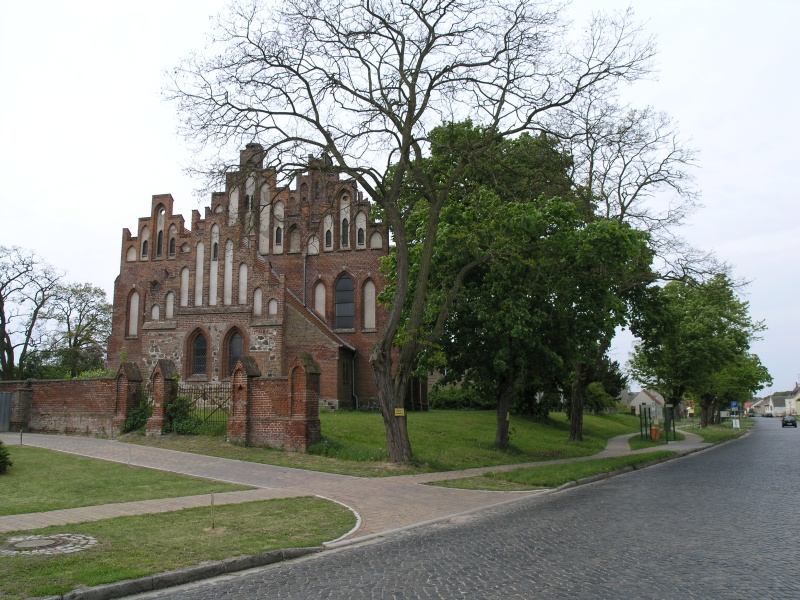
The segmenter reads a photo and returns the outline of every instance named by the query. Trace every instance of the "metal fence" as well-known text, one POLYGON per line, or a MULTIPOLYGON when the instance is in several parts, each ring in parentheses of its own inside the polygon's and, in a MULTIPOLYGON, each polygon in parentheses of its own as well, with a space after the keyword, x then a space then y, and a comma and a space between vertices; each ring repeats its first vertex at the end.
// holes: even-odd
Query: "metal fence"
POLYGON ((227 425, 232 399, 230 382, 196 383, 179 382, 177 396, 179 397, 190 398, 194 411, 194 415, 204 425, 212 429, 223 428, 227 425))
POLYGON ((12 397, 12 393, 8 392, 2 392, 0 395, 0 432, 6 432, 10 430, 11 407, 12 397))

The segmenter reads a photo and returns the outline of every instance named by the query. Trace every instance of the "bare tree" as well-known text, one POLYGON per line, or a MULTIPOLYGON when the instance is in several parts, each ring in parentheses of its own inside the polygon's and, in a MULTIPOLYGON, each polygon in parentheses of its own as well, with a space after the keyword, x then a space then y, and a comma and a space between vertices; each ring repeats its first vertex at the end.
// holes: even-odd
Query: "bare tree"
POLYGON ((442 205, 468 164, 476 161, 497 138, 543 128, 544 116, 571 103, 596 88, 610 88, 620 79, 634 80, 648 71, 654 51, 651 40, 643 38, 630 13, 595 17, 579 40, 569 38, 570 31, 561 18, 560 5, 530 0, 288 0, 269 10, 257 1, 235 3, 227 15, 218 19, 208 55, 191 57, 175 69, 168 95, 177 102, 185 134, 204 148, 219 148, 218 156, 231 155, 234 147, 257 139, 265 147, 269 164, 285 177, 307 167, 308 151, 330 154, 331 169, 353 178, 383 211, 394 238, 397 266, 394 294, 385 326, 370 356, 385 425, 390 460, 405 463, 412 459, 405 418, 395 416, 394 408, 402 405, 418 347, 418 334, 425 307, 430 266, 442 205), (484 127, 485 134, 460 150, 459 163, 443 181, 426 174, 423 159, 430 150, 430 130, 438 124, 469 118, 484 127), (430 217, 402 340, 397 336, 409 286, 408 238, 406 228, 408 193, 401 194, 410 181, 428 209, 430 217))
POLYGON ((718 262, 712 254, 690 247, 679 234, 679 230, 689 215, 699 208, 699 194, 694 183, 693 171, 696 167, 697 152, 681 134, 669 116, 650 107, 638 109, 616 103, 613 97, 591 93, 559 111, 551 127, 562 140, 564 148, 574 159, 572 177, 576 188, 590 208, 600 216, 621 221, 650 234, 650 243, 656 254, 659 272, 666 281, 695 276, 705 278, 726 270, 727 266, 718 262))
POLYGON ((46 302, 50 299, 61 276, 33 253, 17 247, 0 247, 0 379, 11 380, 25 377, 26 361, 36 342, 36 327, 46 302))

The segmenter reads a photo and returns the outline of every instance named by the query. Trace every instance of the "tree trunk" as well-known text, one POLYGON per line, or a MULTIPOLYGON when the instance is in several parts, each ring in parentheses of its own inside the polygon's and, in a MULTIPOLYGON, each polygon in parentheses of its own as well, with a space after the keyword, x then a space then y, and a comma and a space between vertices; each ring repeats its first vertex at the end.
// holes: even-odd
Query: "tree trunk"
POLYGON ((571 407, 570 430, 569 441, 582 441, 582 431, 585 389, 586 389, 587 370, 583 364, 578 364, 575 370, 575 374, 571 389, 571 407))
POLYGON ((410 463, 412 458, 412 451, 407 428, 407 416, 395 416, 395 408, 403 408, 405 395, 410 375, 405 373, 398 366, 399 372, 396 376, 392 376, 392 366, 391 357, 380 351, 373 351, 371 365, 376 381, 380 409, 384 422, 386 433, 388 455, 391 462, 406 464, 410 463))
POLYGON ((511 384, 509 380, 504 380, 498 385, 496 398, 497 402, 496 415, 497 423, 495 445, 498 448, 508 448, 509 442, 510 396, 511 384))
POLYGON ((713 416, 711 413, 713 402, 713 398, 708 395, 704 395, 700 397, 701 409, 701 427, 706 427, 710 423, 713 416))

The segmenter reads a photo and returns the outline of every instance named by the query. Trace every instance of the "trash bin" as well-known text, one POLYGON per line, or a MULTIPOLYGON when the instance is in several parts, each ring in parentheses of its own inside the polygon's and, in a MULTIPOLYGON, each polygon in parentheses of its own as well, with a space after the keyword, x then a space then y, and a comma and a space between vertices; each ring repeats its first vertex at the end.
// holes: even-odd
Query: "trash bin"
POLYGON ((655 441, 659 440, 660 432, 659 428, 655 427, 651 427, 651 441, 655 441))

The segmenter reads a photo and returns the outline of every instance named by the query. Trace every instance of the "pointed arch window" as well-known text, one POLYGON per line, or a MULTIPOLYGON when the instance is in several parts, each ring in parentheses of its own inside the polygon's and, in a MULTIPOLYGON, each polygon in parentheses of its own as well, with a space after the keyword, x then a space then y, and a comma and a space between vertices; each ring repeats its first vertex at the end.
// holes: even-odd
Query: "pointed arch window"
POLYGON ((341 236, 341 247, 349 247, 349 222, 347 218, 342 219, 341 236))
POLYGON ((212 246, 212 261, 217 261, 219 252, 218 253, 219 246, 218 242, 214 242, 212 246))
POLYGON ((275 245, 282 245, 282 229, 281 227, 277 227, 275 231, 275 245))
POLYGON ((325 232, 325 247, 327 248, 331 248, 332 246, 332 232, 333 231, 329 230, 325 232))
POLYGON ((191 351, 192 355, 191 366, 191 376, 206 376, 207 370, 208 345, 205 337, 201 332, 197 332, 191 342, 191 351))
POLYGON ((169 255, 173 257, 176 253, 176 240, 174 237, 170 239, 169 246, 169 255))
POLYGON ((162 256, 163 246, 163 231, 159 230, 157 234, 157 240, 156 257, 160 258, 162 256))
POLYGON ((145 239, 142 243, 142 259, 145 260, 148 258, 149 245, 149 241, 145 239))
POLYGON ((354 329, 354 286, 353 281, 349 275, 343 274, 336 283, 335 294, 335 307, 336 329, 354 329))
POLYGON ((229 340, 228 347, 228 375, 232 374, 237 362, 243 357, 243 339, 241 335, 238 331, 235 331, 229 340))

